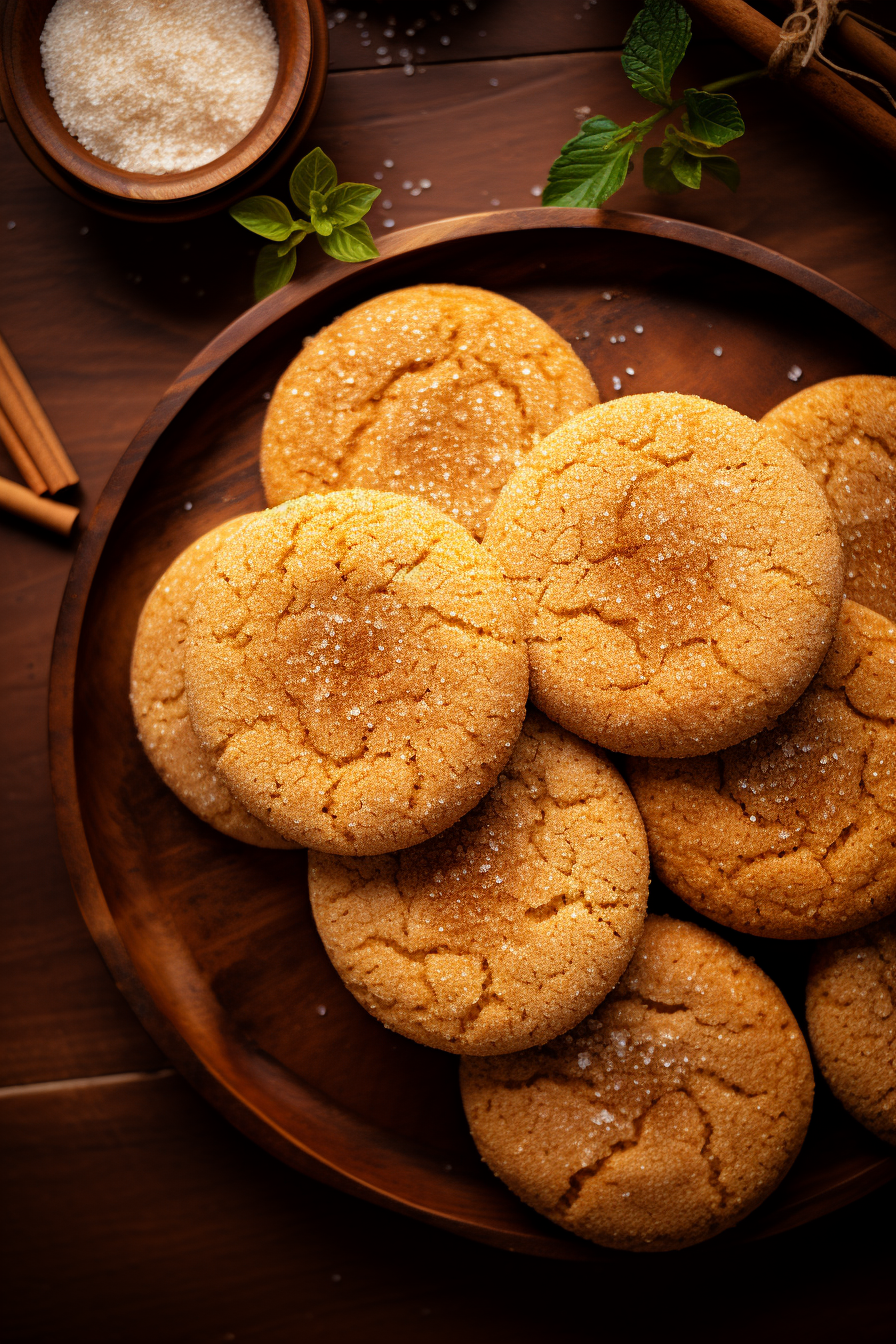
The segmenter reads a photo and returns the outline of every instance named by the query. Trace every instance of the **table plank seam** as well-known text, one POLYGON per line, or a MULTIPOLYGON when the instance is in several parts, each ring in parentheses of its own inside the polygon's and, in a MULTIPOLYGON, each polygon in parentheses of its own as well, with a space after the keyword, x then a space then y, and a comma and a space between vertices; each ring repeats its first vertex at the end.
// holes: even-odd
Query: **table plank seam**
POLYGON ((175 1070, 170 1067, 152 1071, 133 1071, 111 1074, 54 1080, 28 1084, 12 1085, 0 1087, 0 1101, 13 1097, 23 1096, 138 1082, 155 1082, 175 1075, 175 1070))

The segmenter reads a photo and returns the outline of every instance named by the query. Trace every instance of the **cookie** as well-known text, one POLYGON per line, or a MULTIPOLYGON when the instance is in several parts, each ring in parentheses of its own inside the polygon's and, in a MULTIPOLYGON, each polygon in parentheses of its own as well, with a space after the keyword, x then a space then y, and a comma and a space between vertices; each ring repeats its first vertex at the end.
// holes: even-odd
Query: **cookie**
POLYGON ((812 1109, 813 1079, 808 1050, 793 1015, 773 981, 715 933, 666 917, 648 916, 641 941, 623 978, 597 1011, 572 1032, 538 1049, 487 1059, 464 1058, 461 1065, 462 1098, 474 1140, 491 1170, 528 1204, 563 1227, 604 1247, 637 1251, 673 1250, 701 1242, 740 1221, 771 1193, 789 1169, 803 1141, 812 1109))
POLYGON ((489 521, 484 544, 500 560, 519 600, 529 647, 532 699, 545 714, 574 733, 612 750, 645 756, 682 757, 723 749, 764 728, 795 701, 817 671, 833 633, 841 598, 842 560, 834 522, 821 491, 803 467, 764 430, 740 414, 695 396, 658 393, 625 397, 578 415, 537 447, 507 484, 489 521))
POLYGON ((823 1075, 836 1097, 861 1124, 889 1144, 896 1144, 896 918, 892 917, 819 946, 810 965, 806 1001, 807 1024, 813 1052, 823 1075))
POLYGON ((513 749, 525 712, 528 668, 515 603, 498 566, 465 529, 425 503, 390 494, 359 490, 303 497, 253 517, 221 550, 198 591, 188 641, 186 677, 191 717, 197 734, 233 793, 251 812, 299 845, 342 854, 376 854, 415 845, 447 828, 478 803, 495 781, 513 749))
POLYGON ((857 928, 896 910, 896 629, 883 617, 846 599, 831 648, 815 680, 793 708, 767 731, 716 756, 672 761, 631 760, 625 769, 646 825, 653 863, 660 878, 695 909, 712 919, 740 931, 775 938, 822 938, 857 928))
POLYGON ((348 488, 375 488, 409 495, 437 506, 479 538, 501 488, 533 444, 574 414, 600 399, 588 371, 567 342, 530 311, 500 295, 464 286, 432 283, 383 294, 346 313, 308 342, 281 378, 271 400, 262 434, 261 471, 267 500, 271 505, 299 495, 348 488))
POLYGON ((604 754, 530 711, 511 758, 495 786, 477 808, 437 838, 397 854, 361 860, 309 853, 309 892, 317 929, 339 974, 360 1003, 387 1026, 423 1044, 460 1054, 500 1054, 542 1044, 582 1020, 611 990, 630 959, 642 929, 647 902, 648 858, 643 826, 628 788, 604 754))
POLYGON ((291 848, 291 844, 252 815, 235 799, 215 769, 214 761, 197 740, 188 712, 184 681, 185 638, 197 586, 212 566, 220 546, 242 528, 246 516, 227 521, 186 548, 156 583, 141 612, 133 650, 130 677, 130 699, 139 738, 149 759, 165 783, 192 812, 226 835, 265 848, 291 848))
POLYGON ((831 379, 800 391, 766 414, 760 422, 776 433, 822 486, 837 523, 845 555, 845 595, 896 621, 896 378, 865 375, 831 379))

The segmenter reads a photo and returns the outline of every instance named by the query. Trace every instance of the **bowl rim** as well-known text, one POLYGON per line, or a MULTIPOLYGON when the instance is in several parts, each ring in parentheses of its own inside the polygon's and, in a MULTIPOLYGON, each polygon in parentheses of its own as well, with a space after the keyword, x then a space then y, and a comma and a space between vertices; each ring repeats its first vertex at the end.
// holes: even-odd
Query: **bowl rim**
POLYGON ((22 26, 35 15, 31 0, 8 0, 4 8, 2 54, 6 90, 29 134, 54 165, 96 192, 126 200, 161 204, 189 200, 227 185, 261 161, 286 132, 301 103, 311 76, 314 39, 310 0, 281 0, 280 4, 261 1, 277 33, 279 56, 277 77, 268 102, 257 121, 237 144, 214 160, 186 172, 159 175, 136 173, 115 167, 94 155, 63 126, 45 83, 47 106, 31 91, 33 86, 22 57, 22 26), (276 10, 289 24, 285 32, 277 23, 276 10), (287 64, 287 52, 296 56, 287 64))

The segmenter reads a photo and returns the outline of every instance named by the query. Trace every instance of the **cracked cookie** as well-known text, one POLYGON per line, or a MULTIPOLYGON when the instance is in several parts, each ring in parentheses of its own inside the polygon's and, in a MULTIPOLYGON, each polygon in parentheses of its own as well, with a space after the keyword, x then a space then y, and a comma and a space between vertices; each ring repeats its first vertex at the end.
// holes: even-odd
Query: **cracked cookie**
POLYGON ((800 391, 767 413, 760 422, 772 430, 801 461, 824 490, 838 526, 845 557, 845 595, 896 621, 896 378, 862 375, 828 380, 800 391))
POLYGON ((281 378, 269 405, 262 436, 261 471, 268 504, 277 504, 290 497, 352 487, 383 489, 420 498, 438 507, 481 539, 486 521, 502 486, 533 444, 573 414, 600 400, 587 369, 566 341, 526 308, 498 294, 463 286, 433 283, 382 294, 345 314, 308 341, 281 378))
POLYGON ((819 946, 810 965, 806 1002, 807 1023, 813 1052, 823 1075, 835 1096, 861 1124, 886 1142, 896 1145, 896 917, 892 917, 819 946))
POLYGON ((784 939, 828 937, 875 921, 896 908, 896 628, 878 614, 845 599, 833 643, 814 681, 798 702, 767 731, 718 755, 674 761, 630 760, 626 771, 646 826, 654 866, 662 881, 703 915, 743 932, 784 939))
POLYGON ((484 544, 501 562, 519 601, 529 648, 532 699, 549 717, 577 734, 612 750, 657 758, 702 755, 731 745, 766 727, 795 701, 814 675, 831 640, 841 598, 843 560, 834 522, 821 491, 801 465, 768 432, 734 411, 693 396, 659 393, 624 397, 578 415, 536 447, 505 487, 488 524, 484 544))
POLYGON ((452 825, 488 792, 510 755, 524 719, 528 677, 517 609, 499 567, 462 527, 426 503, 383 492, 356 490, 303 497, 252 517, 217 553, 212 570, 200 584, 191 620, 186 663, 187 690, 193 726, 231 790, 252 813, 297 844, 343 854, 378 854, 419 843, 452 825))
POLYGON ((789 1169, 803 1142, 812 1109, 813 1075, 807 1047, 791 1011, 772 980, 718 935, 667 917, 648 916, 641 941, 623 978, 597 1011, 572 1032, 540 1048, 487 1060, 466 1058, 461 1063, 462 1098, 474 1140, 489 1166, 522 1200, 563 1227, 604 1247, 639 1251, 673 1250, 701 1242, 740 1221, 772 1192, 789 1169))
POLYGON ((164 782, 193 813, 223 833, 250 844, 270 848, 291 848, 290 843, 257 819, 235 799, 217 772, 212 758, 199 743, 189 718, 184 681, 185 639, 197 586, 211 567, 220 546, 242 528, 247 516, 228 521, 187 547, 158 580, 142 609, 133 650, 130 675, 130 699, 139 738, 148 758, 164 782))
POLYGON ((391 1028, 423 1044, 460 1054, 502 1054, 545 1042, 580 1021, 606 996, 628 963, 642 929, 647 902, 648 858, 643 826, 628 788, 603 753, 530 711, 511 758, 493 789, 477 808, 435 839, 397 854, 361 860, 309 853, 309 892, 315 920, 327 952, 349 989, 367 1010, 391 1028))

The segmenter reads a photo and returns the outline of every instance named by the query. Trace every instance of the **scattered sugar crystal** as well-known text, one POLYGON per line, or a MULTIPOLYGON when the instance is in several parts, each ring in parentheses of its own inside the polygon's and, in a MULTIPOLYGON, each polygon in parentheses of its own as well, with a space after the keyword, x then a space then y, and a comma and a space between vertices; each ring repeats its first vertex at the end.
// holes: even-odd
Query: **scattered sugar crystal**
POLYGON ((431 180, 424 178, 419 180, 419 187, 424 190, 430 189, 432 185, 431 180))
POLYGON ((628 376, 634 376, 635 370, 631 367, 626 367, 625 371, 628 376))
POLYGON ((12 220, 8 220, 6 226, 8 230, 13 230, 16 226, 16 222, 12 220))
POLYGON ((492 87, 498 87, 499 82, 497 78, 489 78, 489 85, 492 87))
POLYGON ((394 161, 390 159, 387 159, 383 161, 385 168, 392 168, 394 165, 394 161))
POLYGON ((188 512, 192 510, 193 506, 192 502, 188 501, 183 505, 184 511, 188 512))
POLYGON ((609 291, 603 291, 602 296, 603 300, 608 301, 612 299, 612 293, 609 291))
POLYGON ((531 187, 530 191, 531 195, 537 198, 542 196, 543 190, 543 186, 539 185, 531 187))
POLYGON ((621 380, 618 376, 613 376, 612 381, 612 385, 614 390, 620 391, 622 386, 621 380))
POLYGON ((276 33, 259 0, 169 0, 164 6, 145 0, 56 0, 40 36, 44 74, 55 109, 67 130, 97 157, 124 170, 158 175, 188 171, 217 159, 240 142, 260 118, 273 89, 280 59, 276 33))
POLYGON ((787 374, 789 380, 795 383, 799 381, 802 376, 802 370, 798 365, 793 364, 787 374))
POLYGON ((633 329, 636 334, 643 334, 644 328, 642 324, 636 324, 633 329))
POLYGON ((450 37, 446 35, 442 35, 439 39, 441 45, 446 46, 450 45, 450 37))
POLYGON ((327 1009, 325 1005, 320 1004, 316 1008, 316 1014, 322 1017, 327 1014, 327 1009))
POLYGON ((723 349, 720 345, 713 348, 713 354, 716 356, 721 356, 723 353, 723 349))
POLYGON ((388 218, 383 221, 383 228, 393 228, 395 223, 394 219, 388 218))

